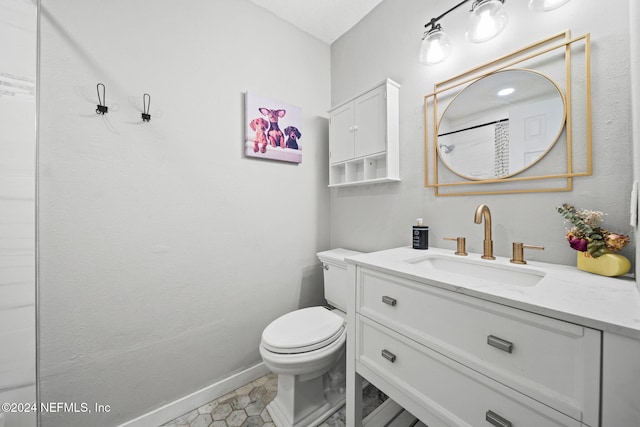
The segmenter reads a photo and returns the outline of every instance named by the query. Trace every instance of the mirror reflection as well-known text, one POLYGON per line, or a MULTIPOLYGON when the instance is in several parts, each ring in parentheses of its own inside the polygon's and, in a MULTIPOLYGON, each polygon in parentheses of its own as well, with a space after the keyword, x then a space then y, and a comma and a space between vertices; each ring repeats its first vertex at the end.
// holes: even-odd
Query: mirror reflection
POLYGON ((509 69, 490 74, 473 82, 457 94, 444 111, 438 125, 437 150, 442 161, 453 172, 467 179, 476 180, 503 178, 518 174, 540 160, 551 148, 563 130, 566 114, 564 95, 558 86, 544 75, 535 71, 523 69, 509 69))

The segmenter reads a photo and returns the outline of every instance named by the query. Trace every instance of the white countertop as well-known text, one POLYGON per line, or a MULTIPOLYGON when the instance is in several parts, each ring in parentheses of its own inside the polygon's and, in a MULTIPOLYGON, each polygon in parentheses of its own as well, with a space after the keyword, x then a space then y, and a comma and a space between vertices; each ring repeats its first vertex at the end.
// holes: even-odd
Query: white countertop
POLYGON ((345 258, 348 263, 392 274, 429 285, 547 316, 640 340, 640 296, 634 280, 627 278, 610 278, 581 271, 574 267, 530 261, 525 265, 518 265, 510 263, 508 258, 498 257, 494 260, 482 260, 479 254, 470 253, 467 257, 454 256, 453 251, 436 248, 425 250, 418 250, 407 247, 402 247, 345 258), (532 286, 508 285, 434 269, 427 269, 419 263, 406 262, 433 255, 444 256, 454 261, 459 258, 479 263, 523 271, 538 272, 543 271, 544 275, 538 283, 532 286))

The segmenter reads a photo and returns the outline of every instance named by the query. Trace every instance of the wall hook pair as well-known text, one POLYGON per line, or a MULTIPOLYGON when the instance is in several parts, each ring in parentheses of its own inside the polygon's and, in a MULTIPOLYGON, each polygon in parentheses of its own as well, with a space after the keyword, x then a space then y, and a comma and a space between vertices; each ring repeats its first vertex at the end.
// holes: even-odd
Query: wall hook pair
MULTIPOLYGON (((104 104, 106 104, 106 88, 104 84, 98 82, 97 87, 98 100, 99 102, 96 109, 96 113, 103 115, 108 112, 108 107, 104 104), (102 95, 101 92, 101 86, 102 88, 102 95)), ((142 119, 144 122, 148 122, 151 120, 150 109, 150 95, 146 92, 143 96, 143 108, 142 119)))

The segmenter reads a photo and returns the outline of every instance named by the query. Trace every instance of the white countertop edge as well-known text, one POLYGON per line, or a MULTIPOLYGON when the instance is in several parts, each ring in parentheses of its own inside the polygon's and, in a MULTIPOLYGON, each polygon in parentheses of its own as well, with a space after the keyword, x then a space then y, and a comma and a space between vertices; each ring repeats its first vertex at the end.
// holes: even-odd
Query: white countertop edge
MULTIPOLYGON (((452 255, 454 251, 435 248, 424 250, 416 250, 409 247, 402 247, 349 257, 345 259, 347 263, 372 269, 447 290, 542 315, 640 340, 640 296, 634 280, 627 278, 611 278, 580 271, 575 267, 530 261, 524 268, 543 270, 546 274, 539 284, 531 287, 506 287, 505 285, 491 286, 479 281, 477 285, 457 286, 443 281, 443 274, 431 274, 429 278, 413 265, 404 261, 433 254, 442 255, 452 255)), ((497 257, 496 261, 482 260, 482 262, 501 264, 505 265, 509 264, 509 258, 497 257)), ((480 255, 469 253, 470 259, 480 259, 480 255)))

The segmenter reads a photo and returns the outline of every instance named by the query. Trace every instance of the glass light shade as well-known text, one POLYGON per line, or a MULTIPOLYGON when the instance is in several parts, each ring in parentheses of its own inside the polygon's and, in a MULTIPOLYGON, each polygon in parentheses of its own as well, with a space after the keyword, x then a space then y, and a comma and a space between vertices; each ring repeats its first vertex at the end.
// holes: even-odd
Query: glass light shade
POLYGON ((502 0, 476 0, 473 5, 469 24, 465 36, 468 41, 477 43, 484 42, 491 39, 500 33, 506 26, 508 22, 508 16, 505 11, 502 0))
POLYGON ((432 65, 441 62, 449 56, 453 49, 453 45, 452 45, 448 35, 438 26, 425 33, 422 41, 419 58, 421 63, 427 65, 432 65))
POLYGON ((529 9, 538 12, 543 12, 555 9, 567 3, 570 0, 529 0, 529 9))

